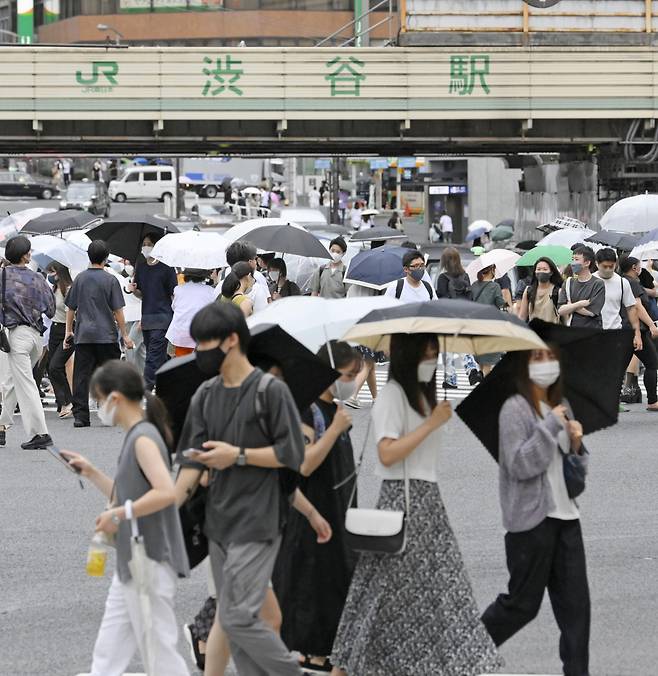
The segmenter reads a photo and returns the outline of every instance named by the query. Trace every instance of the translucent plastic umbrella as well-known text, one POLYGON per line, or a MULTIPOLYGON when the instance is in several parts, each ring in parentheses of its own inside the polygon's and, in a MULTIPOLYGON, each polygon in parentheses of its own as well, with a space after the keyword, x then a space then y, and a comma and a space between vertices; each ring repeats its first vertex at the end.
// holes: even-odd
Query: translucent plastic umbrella
MULTIPOLYGON (((556 230, 550 233, 538 242, 538 246, 545 246, 552 245, 563 246, 569 248, 578 243, 585 243, 585 239, 596 233, 588 228, 565 228, 556 230)), ((592 243, 587 244, 591 246, 592 243)))
POLYGON ((71 242, 61 238, 50 235, 39 235, 31 238, 31 245, 34 257, 37 262, 42 269, 46 269, 50 262, 55 261, 65 266, 70 270, 74 270, 79 271, 87 268, 89 263, 87 252, 71 242))
POLYGON ((600 223, 603 229, 619 232, 642 233, 658 227, 658 194, 650 194, 646 193, 620 200, 611 206, 601 219, 600 223))
POLYGON ((496 265, 496 269, 495 277, 498 278, 502 277, 514 267, 521 256, 513 251, 502 249, 494 249, 476 258, 469 264, 465 270, 473 284, 477 279, 477 272, 492 265, 496 265))
POLYGON ((485 232, 490 232, 494 226, 488 221, 484 219, 479 219, 472 222, 468 227, 468 233, 478 229, 483 228, 485 232))
POLYGON ((226 253, 227 242, 223 236, 218 233, 210 232, 202 232, 191 230, 186 232, 167 234, 155 244, 151 256, 172 267, 185 268, 194 268, 208 270, 227 266, 226 253))
POLYGON ((51 208, 29 208, 9 214, 0 221, 0 240, 3 233, 9 233, 14 234, 20 232, 28 222, 45 214, 53 213, 58 210, 51 208))

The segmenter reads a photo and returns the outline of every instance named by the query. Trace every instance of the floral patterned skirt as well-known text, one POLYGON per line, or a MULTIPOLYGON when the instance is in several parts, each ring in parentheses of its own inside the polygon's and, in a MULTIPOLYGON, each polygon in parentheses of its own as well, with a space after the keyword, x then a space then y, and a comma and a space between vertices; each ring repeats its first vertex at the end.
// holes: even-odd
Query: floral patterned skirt
MULTIPOLYGON (((413 479, 410 486, 410 514, 407 520, 407 543, 405 551, 399 555, 362 554, 354 575, 334 645, 331 663, 353 676, 415 676, 419 674, 437 676, 473 676, 498 670, 503 664, 481 620, 454 533, 450 526, 437 484, 413 479)), ((378 504, 380 509, 404 510, 403 481, 383 481, 378 504)))

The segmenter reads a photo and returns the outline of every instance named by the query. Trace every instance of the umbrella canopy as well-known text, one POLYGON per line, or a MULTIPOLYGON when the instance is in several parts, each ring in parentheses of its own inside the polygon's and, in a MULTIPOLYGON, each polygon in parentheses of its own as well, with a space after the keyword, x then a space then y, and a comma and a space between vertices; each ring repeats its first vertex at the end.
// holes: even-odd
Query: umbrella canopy
POLYGON ((374 216, 379 214, 379 210, 371 208, 367 208, 367 209, 362 210, 361 215, 364 216, 374 216))
MULTIPOLYGON (((305 409, 339 377, 338 373, 328 366, 313 353, 279 326, 269 324, 256 326, 251 329, 251 338, 248 351, 248 358, 254 364, 268 366, 272 363, 276 363, 282 368, 283 376, 300 411, 305 409)), ((208 377, 198 369, 194 353, 167 362, 156 372, 156 393, 166 405, 172 425, 172 431, 177 444, 180 435, 191 397, 208 377)))
POLYGON ((505 241, 512 238, 514 235, 514 231, 513 226, 505 225, 497 225, 491 232, 490 236, 493 241, 505 241))
POLYGON ((494 352, 533 349, 545 349, 545 344, 526 324, 514 316, 501 312, 495 307, 464 300, 441 299, 417 303, 405 303, 400 306, 372 311, 345 333, 342 339, 359 343, 375 350, 387 350, 390 336, 395 333, 434 333, 441 336, 440 345, 442 351, 470 354, 485 354, 494 352))
POLYGON ((65 266, 70 270, 80 271, 86 269, 89 264, 87 252, 69 241, 68 240, 50 235, 39 235, 31 238, 31 245, 34 257, 41 269, 45 269, 53 260, 65 266))
POLYGON ((468 232, 469 232, 483 228, 485 232, 489 232, 493 229, 493 225, 488 221, 484 219, 477 219, 471 223, 468 227, 468 232))
MULTIPOLYGON (((592 242, 624 251, 630 251, 639 243, 639 237, 624 233, 605 230, 601 230, 600 232, 596 232, 585 239, 585 242, 592 242)), ((658 230, 657 233, 656 239, 658 239, 658 230)))
POLYGON ((532 249, 537 246, 538 242, 534 240, 524 240, 518 243, 517 243, 515 248, 519 250, 526 251, 532 249))
POLYGON ((587 228, 563 228, 554 231, 548 234, 539 242, 537 246, 561 246, 569 248, 576 244, 585 242, 585 238, 595 234, 595 232, 587 228))
POLYGON ((476 239, 481 237, 489 231, 484 227, 475 228, 471 230, 469 225, 469 230, 465 237, 465 242, 473 241, 476 239))
POLYGON ((159 260, 169 266, 181 268, 196 268, 208 270, 227 266, 226 256, 225 252, 227 247, 226 241, 219 233, 190 230, 185 232, 167 234, 156 243, 151 254, 153 258, 159 260))
POLYGON ((378 248, 359 252, 349 263, 344 278, 344 283, 353 283, 370 288, 380 290, 386 287, 389 283, 402 278, 405 274, 402 265, 402 259, 409 252, 408 248, 392 246, 383 246, 378 248))
POLYGON ((516 262, 516 266, 533 266, 539 258, 543 257, 550 258, 557 266, 571 264, 573 253, 568 247, 553 245, 548 246, 538 246, 528 251, 516 262))
POLYGON ((251 330, 262 324, 277 324, 294 337, 314 353, 329 340, 340 339, 347 330, 373 309, 398 306, 402 304, 398 299, 382 296, 331 299, 309 296, 295 296, 283 298, 272 303, 265 309, 249 317, 247 322, 251 330))
POLYGON ((301 230, 307 229, 295 222, 279 218, 257 218, 255 219, 249 219, 231 227, 224 235, 226 241, 229 245, 239 239, 249 241, 249 238, 244 236, 258 228, 287 225, 297 228, 301 230))
POLYGON ((496 265, 496 272, 495 277, 498 278, 502 277, 514 267, 521 256, 513 251, 502 249, 494 249, 474 259, 465 270, 473 284, 477 279, 477 272, 492 265, 496 265))
POLYGON ((92 240, 99 239, 104 240, 112 253, 122 258, 128 259, 134 263, 140 252, 143 239, 147 234, 158 234, 177 233, 179 229, 166 219, 155 216, 145 216, 143 217, 119 217, 106 219, 103 223, 91 229, 86 233, 92 240))
POLYGON ((407 239, 408 236, 398 230, 384 226, 379 226, 360 231, 351 236, 350 242, 381 241, 396 239, 407 239))
POLYGON ((547 234, 556 230, 567 228, 573 229, 576 228, 587 228, 586 224, 578 219, 570 217, 561 216, 554 219, 549 223, 537 226, 537 229, 547 234))
POLYGON ((650 194, 646 193, 621 200, 612 205, 600 220, 602 228, 619 232, 642 233, 649 231, 658 226, 658 194, 650 194))
POLYGON ((262 191, 258 188, 251 186, 249 186, 244 188, 241 192, 246 195, 252 194, 255 195, 260 195, 262 191))
POLYGON ((629 255, 642 261, 651 260, 658 260, 658 244, 657 248, 653 248, 647 245, 640 245, 632 250, 629 255))
MULTIPOLYGON (((549 324, 540 320, 533 320, 529 325, 545 342, 559 346, 564 395, 570 403, 575 417, 583 426, 584 433, 588 434, 615 424, 619 414, 619 394, 625 370, 632 355, 632 332, 628 330, 604 330, 549 324), (601 364, 605 364, 605 370, 601 370, 601 364)), ((517 392, 514 377, 517 355, 511 353, 504 356, 482 383, 455 409, 457 413, 483 444, 494 458, 498 460, 499 413, 505 400, 517 392)))
POLYGON ((238 239, 242 241, 248 241, 262 250, 293 254, 301 256, 331 259, 331 256, 325 247, 308 231, 287 224, 283 225, 257 227, 238 239))
POLYGON ((58 210, 51 208, 31 208, 22 210, 9 214, 0 221, 0 241, 10 238, 21 231, 28 222, 45 214, 55 213, 58 210))
POLYGON ((100 222, 100 218, 87 212, 73 209, 67 209, 44 214, 30 220, 22 229, 22 234, 60 234, 66 231, 77 230, 83 229, 96 222, 100 222))

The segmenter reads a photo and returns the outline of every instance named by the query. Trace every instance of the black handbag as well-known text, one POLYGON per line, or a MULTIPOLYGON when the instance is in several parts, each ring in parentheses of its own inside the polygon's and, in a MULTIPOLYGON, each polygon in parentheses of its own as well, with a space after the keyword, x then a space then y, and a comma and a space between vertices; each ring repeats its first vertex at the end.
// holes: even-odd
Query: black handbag
POLYGON ((199 485, 193 495, 179 508, 179 513, 185 546, 191 568, 197 567, 208 555, 208 540, 204 532, 205 523, 206 503, 209 488, 199 485))
POLYGON ((2 318, 2 323, 0 323, 0 349, 2 352, 9 353, 11 352, 7 328, 4 324, 5 316, 5 305, 6 283, 6 267, 3 267, 2 272, 2 298, 1 302, 2 318))

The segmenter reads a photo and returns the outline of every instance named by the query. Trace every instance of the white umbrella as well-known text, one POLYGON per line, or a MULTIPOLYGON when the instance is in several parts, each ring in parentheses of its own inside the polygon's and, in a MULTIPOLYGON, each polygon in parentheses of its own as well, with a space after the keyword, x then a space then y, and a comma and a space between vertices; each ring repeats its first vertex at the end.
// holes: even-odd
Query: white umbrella
POLYGON ((251 194, 261 195, 261 190, 258 188, 251 186, 244 188, 241 192, 246 195, 251 194))
POLYGON ((368 209, 364 209, 361 213, 362 216, 374 216, 379 214, 379 212, 377 209, 369 208, 368 209))
POLYGON ((494 249, 476 258, 469 264, 465 270, 473 284, 477 279, 477 273, 481 270, 492 265, 496 266, 495 278, 500 278, 512 269, 520 258, 520 255, 512 251, 504 249, 494 249))
POLYGON ((603 229, 619 232, 641 233, 646 232, 658 227, 658 194, 645 193, 620 200, 611 206, 601 219, 600 223, 603 229))
POLYGON ((125 305, 123 309, 125 321, 129 322, 140 321, 142 314, 142 302, 131 292, 126 292, 126 287, 129 282, 129 279, 120 274, 110 267, 106 267, 105 271, 110 274, 118 280, 122 290, 125 305))
POLYGON ((401 305, 401 300, 384 296, 335 299, 307 296, 285 297, 272 303, 264 310, 248 318, 247 322, 250 328, 263 324, 276 324, 303 344, 314 353, 329 340, 339 339, 360 319, 373 310, 401 305))
POLYGON ((128 564, 132 579, 138 594, 140 620, 138 642, 141 650, 144 666, 147 676, 156 676, 155 671, 155 648, 153 638, 153 618, 151 597, 152 591, 152 582, 157 574, 156 563, 147 556, 143 538, 139 533, 137 518, 133 515, 132 501, 126 501, 126 515, 131 524, 131 558, 128 564))
POLYGON ((658 260, 658 243, 649 243, 651 244, 640 245, 634 248, 630 253, 630 257, 636 258, 641 261, 652 260, 658 260))
POLYGON ((233 226, 225 233, 224 237, 228 245, 243 237, 254 229, 262 227, 271 226, 290 225, 305 231, 307 229, 302 226, 289 220, 280 218, 257 218, 246 220, 233 226))
POLYGON ((85 250, 64 239, 50 235, 39 235, 31 237, 31 247, 34 253, 36 259, 42 269, 45 269, 50 262, 54 260, 72 270, 81 270, 86 268, 89 263, 88 256, 85 250))
POLYGON ((156 243, 152 252, 152 257, 172 267, 183 268, 195 268, 209 270, 227 266, 226 253, 227 242, 223 236, 218 233, 210 232, 202 232, 192 230, 184 232, 167 234, 156 243))
POLYGON ((486 232, 490 232, 494 227, 488 220, 481 219, 476 220, 468 226, 468 231, 471 232, 480 228, 484 228, 486 232))
POLYGON ((588 228, 564 228, 555 230, 544 237, 538 242, 537 246, 547 246, 551 245, 564 246, 569 248, 578 243, 582 243, 592 247, 592 242, 585 242, 584 239, 596 233, 588 228))
POLYGON ((0 241, 8 239, 18 234, 29 221, 42 215, 55 212, 57 209, 49 208, 31 208, 9 214, 0 220, 0 241))

